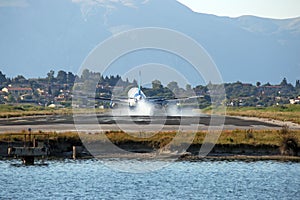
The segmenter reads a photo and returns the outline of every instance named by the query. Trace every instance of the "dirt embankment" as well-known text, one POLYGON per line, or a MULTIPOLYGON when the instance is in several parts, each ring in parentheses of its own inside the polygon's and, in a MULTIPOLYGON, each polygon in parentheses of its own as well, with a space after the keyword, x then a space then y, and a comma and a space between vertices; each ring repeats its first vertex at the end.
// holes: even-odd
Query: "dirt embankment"
MULTIPOLYGON (((233 159, 244 160, 260 160, 263 158, 269 160, 287 160, 300 162, 300 148, 298 147, 296 152, 293 156, 287 157, 281 155, 280 147, 275 145, 257 145, 235 144, 217 144, 207 156, 208 159, 227 160, 233 159)), ((182 154, 179 158, 179 160, 199 160, 198 154, 202 144, 192 144, 185 152, 177 151, 182 148, 178 146, 160 148, 160 144, 158 143, 141 142, 125 141, 123 142, 119 142, 116 146, 124 151, 124 155, 129 152, 133 153, 137 153, 143 157, 146 157, 142 154, 151 154, 157 152, 172 156, 182 154)), ((55 158, 72 158, 73 146, 82 146, 82 142, 79 140, 59 140, 49 140, 50 155, 48 156, 55 158)), ((111 144, 103 142, 95 142, 93 143, 89 143, 88 148, 92 153, 94 155, 106 157, 120 155, 116 148, 111 148, 111 144)), ((0 158, 7 157, 7 150, 9 146, 20 146, 20 142, 13 142, 9 144, 5 142, 0 142, 0 158)), ((84 147, 77 154, 78 157, 91 157, 91 154, 84 147)))

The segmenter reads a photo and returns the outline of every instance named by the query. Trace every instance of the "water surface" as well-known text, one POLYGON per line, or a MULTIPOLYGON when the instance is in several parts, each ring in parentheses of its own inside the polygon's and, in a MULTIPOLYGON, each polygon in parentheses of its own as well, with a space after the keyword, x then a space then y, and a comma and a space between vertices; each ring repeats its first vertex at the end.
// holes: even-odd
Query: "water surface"
MULTIPOLYGON (((21 161, 16 160, 12 161, 0 161, 0 199, 247 199, 300 199, 300 163, 266 161, 254 162, 229 162, 225 161, 219 162, 215 161, 195 162, 176 162, 160 170, 148 173, 128 173, 115 171, 102 164, 100 160, 79 160, 47 161, 48 166, 23 166, 17 165, 21 161)), ((146 165, 151 165, 151 162, 132 160, 120 160, 114 163, 117 165, 123 162, 141 162, 146 165)))

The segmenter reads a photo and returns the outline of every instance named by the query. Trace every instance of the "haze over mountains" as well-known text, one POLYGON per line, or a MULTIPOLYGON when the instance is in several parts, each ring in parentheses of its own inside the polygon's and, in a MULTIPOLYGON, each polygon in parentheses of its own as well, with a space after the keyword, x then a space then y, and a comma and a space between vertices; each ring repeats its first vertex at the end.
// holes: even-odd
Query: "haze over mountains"
POLYGON ((217 65, 225 82, 231 82, 238 81, 255 83, 256 81, 278 83, 285 77, 294 84, 296 79, 300 79, 300 18, 280 20, 259 18, 252 16, 244 16, 237 18, 218 17, 218 16, 196 13, 174 0, 126 0, 122 1, 112 0, 38 0, 19 0, 13 5, 0 4, 0 70, 9 77, 22 74, 28 77, 44 77, 50 69, 57 71, 61 69, 68 71, 76 72, 86 56, 97 44, 115 33, 137 27, 160 27, 173 29, 181 32, 193 38, 205 48, 217 65))

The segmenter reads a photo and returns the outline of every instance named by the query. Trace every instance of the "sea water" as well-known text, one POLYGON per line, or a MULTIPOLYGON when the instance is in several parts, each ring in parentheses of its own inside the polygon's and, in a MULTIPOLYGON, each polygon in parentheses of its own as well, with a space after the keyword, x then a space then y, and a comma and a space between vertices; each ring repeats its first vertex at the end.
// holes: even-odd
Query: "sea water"
MULTIPOLYGON (((103 164, 102 160, 58 160, 46 161, 47 165, 41 165, 27 166, 19 165, 20 160, 6 161, 0 161, 0 199, 300 199, 300 163, 268 161, 250 162, 207 161, 195 162, 173 162, 160 169, 145 173, 130 173, 117 171, 103 164)), ((126 160, 114 160, 115 165, 130 163, 141 163, 148 166, 153 161, 144 161, 132 159, 126 160)))

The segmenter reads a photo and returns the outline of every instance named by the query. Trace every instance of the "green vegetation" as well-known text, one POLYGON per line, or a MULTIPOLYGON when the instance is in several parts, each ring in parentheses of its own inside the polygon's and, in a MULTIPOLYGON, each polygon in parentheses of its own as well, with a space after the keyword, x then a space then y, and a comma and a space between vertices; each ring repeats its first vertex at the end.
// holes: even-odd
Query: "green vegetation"
MULTIPOLYGON (((196 155, 207 134, 207 131, 200 131, 195 134, 191 132, 180 133, 180 138, 177 131, 162 132, 152 135, 154 133, 132 133, 128 134, 121 131, 110 131, 103 133, 88 134, 84 133, 78 134, 74 132, 69 132, 61 133, 51 132, 45 133, 41 131, 31 134, 31 137, 38 141, 44 141, 50 148, 51 156, 65 156, 73 150, 73 146, 82 146, 83 144, 90 144, 93 149, 93 145, 101 145, 106 146, 105 143, 109 140, 121 148, 128 149, 130 151, 140 152, 157 150, 161 151, 174 149, 176 151, 177 147, 181 147, 190 143, 185 143, 187 137, 190 137, 191 147, 186 151, 196 155)), ((216 147, 218 155, 212 157, 223 160, 233 159, 252 160, 271 160, 299 161, 298 155, 300 136, 300 130, 290 130, 286 126, 279 130, 239 130, 223 131, 216 143, 216 147), (227 157, 228 152, 234 155, 227 157)), ((29 133, 24 130, 21 134, 0 134, 0 143, 6 147, 6 144, 23 145, 24 133, 29 133)), ((197 156, 190 156, 186 154, 181 157, 185 160, 198 160, 197 156)))
MULTIPOLYGON (((44 78, 37 78, 27 79, 21 75, 13 78, 7 78, 0 70, 0 89, 6 88, 3 92, 0 92, 0 103, 33 103, 47 106, 53 104, 59 105, 65 107, 70 107, 72 99, 72 93, 74 89, 80 93, 85 94, 95 94, 95 97, 107 98, 108 99, 112 97, 113 91, 115 96, 127 96, 127 93, 130 88, 137 86, 137 81, 133 79, 131 83, 128 79, 123 80, 121 76, 117 75, 104 76, 98 72, 93 72, 85 69, 80 76, 61 70, 57 74, 51 69, 44 78)), ((295 86, 288 82, 285 77, 279 84, 273 85, 269 83, 263 84, 257 81, 256 85, 245 83, 239 81, 232 83, 227 83, 219 85, 209 83, 206 85, 198 85, 193 88, 191 85, 187 84, 185 88, 181 88, 176 81, 172 81, 165 86, 163 86, 160 80, 152 80, 152 87, 142 88, 146 96, 151 97, 176 98, 193 96, 197 95, 203 97, 198 99, 198 107, 202 109, 211 105, 210 95, 214 90, 219 91, 220 88, 225 89, 226 99, 221 99, 222 103, 232 107, 257 106, 266 107, 274 105, 281 105, 290 103, 290 99, 297 100, 293 103, 299 103, 298 97, 300 94, 300 80, 296 80, 295 86)), ((88 100, 83 104, 88 107, 96 106, 107 106, 107 103, 88 100)))
POLYGON ((39 106, 38 106, 27 104, 11 105, 13 104, 3 104, 1 105, 0 106, 0 110, 1 114, 2 112, 6 112, 23 111, 34 111, 45 110, 46 108, 39 106))
POLYGON ((31 104, 19 104, 15 105, 9 104, 1 104, 0 107, 0 118, 19 117, 26 116, 45 115, 64 114, 71 114, 71 109, 62 108, 58 109, 53 109, 46 107, 33 105, 31 104))
MULTIPOLYGON (((262 118, 278 120, 280 121, 287 122, 287 121, 292 122, 299 124, 300 124, 300 104, 287 104, 285 105, 276 106, 264 107, 227 107, 226 110, 226 115, 233 116, 251 117, 262 118)), ((213 110, 211 106, 204 108, 200 111, 207 114, 220 114, 224 112, 220 111, 224 108, 220 108, 216 107, 213 110)))
MULTIPOLYGON (((72 115, 75 111, 77 114, 84 113, 88 113, 92 111, 92 109, 86 108, 76 109, 76 111, 72 110, 72 108, 52 108, 30 104, 15 104, 17 105, 9 104, 0 104, 0 118, 21 117, 28 116, 49 115, 72 115)), ((95 111, 100 114, 105 112, 108 110, 96 108, 95 111)))
POLYGON ((249 107, 227 108, 226 114, 228 115, 235 116, 240 116, 255 117, 273 119, 283 121, 288 121, 300 124, 300 107, 299 103, 294 105, 284 105, 280 106, 262 107, 249 107))
POLYGON ((295 156, 297 156, 298 152, 298 145, 300 140, 299 139, 296 134, 289 130, 288 126, 285 126, 281 129, 280 134, 281 138, 280 143, 280 151, 282 155, 295 156))
MULTIPOLYGON (((152 133, 133 133, 127 134, 121 131, 110 131, 105 133, 87 134, 83 133, 79 135, 73 132, 58 133, 54 132, 48 132, 50 140, 57 141, 76 141, 77 143, 82 139, 86 142, 91 142, 100 141, 105 142, 107 138, 111 141, 116 144, 128 143, 133 142, 138 142, 146 144, 149 144, 154 147, 159 148, 164 146, 170 143, 177 133, 178 132, 173 131, 167 132, 160 132, 152 136, 151 137, 152 133)), ((238 130, 224 130, 218 139, 217 144, 222 145, 251 145, 253 146, 266 145, 281 147, 286 139, 287 138, 293 138, 296 142, 300 141, 300 130, 289 130, 285 133, 281 130, 238 130)), ((20 141, 24 138, 21 135, 15 136, 8 133, 0 135, 0 141, 7 141, 11 140, 16 141, 20 141)), ((196 133, 195 138, 194 136, 193 144, 202 144, 205 137, 208 131, 201 131, 196 133)), ((182 134, 185 141, 187 137, 193 137, 195 133, 187 132, 182 134)), ((184 141, 177 140, 175 144, 179 144, 184 141)), ((40 134, 43 132, 37 132, 40 134)))

